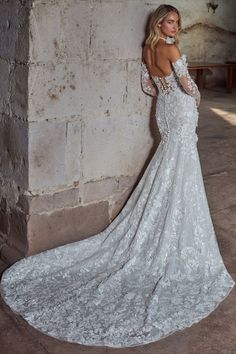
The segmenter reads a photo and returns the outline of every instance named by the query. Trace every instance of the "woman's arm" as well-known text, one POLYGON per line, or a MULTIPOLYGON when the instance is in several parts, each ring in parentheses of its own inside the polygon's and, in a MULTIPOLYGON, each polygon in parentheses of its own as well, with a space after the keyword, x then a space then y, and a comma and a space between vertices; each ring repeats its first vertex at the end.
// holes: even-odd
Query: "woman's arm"
POLYGON ((143 91, 147 94, 153 96, 157 96, 157 90, 155 86, 154 85, 147 68, 146 64, 143 61, 141 64, 141 86, 143 91))
POLYGON ((187 65, 186 59, 185 55, 181 55, 179 50, 177 46, 175 45, 171 45, 169 49, 169 59, 177 77, 178 77, 180 83, 186 93, 194 97, 195 97, 196 103, 198 108, 199 107, 200 101, 201 98, 200 93, 196 84, 191 77, 188 70, 187 65))
POLYGON ((157 88, 153 81, 149 72, 147 64, 150 65, 152 65, 152 56, 151 49, 147 46, 145 45, 143 49, 142 55, 141 72, 141 86, 143 91, 147 94, 153 96, 157 96, 157 88))

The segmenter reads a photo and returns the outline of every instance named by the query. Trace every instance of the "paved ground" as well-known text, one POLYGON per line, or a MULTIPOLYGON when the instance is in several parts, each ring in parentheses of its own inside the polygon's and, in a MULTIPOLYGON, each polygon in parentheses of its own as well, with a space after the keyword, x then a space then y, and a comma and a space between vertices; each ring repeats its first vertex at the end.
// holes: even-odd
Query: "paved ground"
MULTIPOLYGON (((155 343, 139 347, 120 349, 115 349, 104 347, 92 347, 77 345, 59 341, 42 334, 31 327, 19 316, 15 316, 0 298, 0 354, 44 354, 48 353, 55 354, 182 354, 236 354, 236 287, 213 313, 198 323, 187 329, 183 330, 155 343)), ((203 97, 200 112, 200 119, 198 131, 199 138, 198 145, 206 189, 213 220, 221 253, 228 270, 236 280, 236 145, 236 92, 231 96, 219 91, 205 91, 203 97)), ((0 269, 4 268, 4 264, 0 263, 0 269)))

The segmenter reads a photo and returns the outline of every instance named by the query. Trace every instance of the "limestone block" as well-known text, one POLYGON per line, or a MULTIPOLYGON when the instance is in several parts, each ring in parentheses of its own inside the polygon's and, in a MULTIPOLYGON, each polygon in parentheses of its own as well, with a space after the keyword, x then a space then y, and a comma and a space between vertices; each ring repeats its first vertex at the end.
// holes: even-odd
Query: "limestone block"
POLYGON ((127 74, 125 62, 98 61, 85 64, 74 62, 63 63, 55 65, 37 66, 32 65, 30 68, 29 79, 29 120, 33 121, 38 120, 38 121, 50 118, 57 117, 57 118, 79 114, 90 118, 102 115, 113 116, 121 112, 126 112, 127 88, 127 74))
POLYGON ((119 115, 127 114, 127 66, 126 61, 98 60, 89 62, 82 67, 77 69, 80 82, 80 89, 79 94, 81 105, 81 113, 84 118, 88 119, 107 116, 108 117, 116 117, 119 115))
POLYGON ((77 121, 57 123, 49 122, 31 123, 29 133, 29 142, 30 146, 29 150, 30 160, 30 189, 37 189, 65 184, 72 185, 79 182, 80 176, 80 167, 81 143, 81 121, 77 121))
POLYGON ((72 188, 58 192, 50 194, 46 194, 31 196, 24 196, 28 204, 28 212, 31 216, 31 214, 36 214, 49 212, 50 213, 60 209, 67 208, 71 208, 79 205, 81 201, 80 192, 80 188, 72 188))
POLYGON ((119 213, 122 209, 129 198, 130 194, 131 194, 132 188, 130 187, 128 188, 127 188, 121 193, 115 195, 112 199, 109 209, 110 220, 114 220, 114 219, 119 213))
POLYGON ((0 49, 1 57, 7 59, 16 57, 15 56, 15 46, 17 38, 17 32, 16 27, 14 22, 13 22, 10 29, 10 22, 13 19, 17 20, 17 7, 16 2, 11 2, 11 4, 10 4, 6 2, 5 3, 1 2, 0 7, 0 22, 1 26, 0 37, 0 49))
POLYGON ((124 190, 128 188, 132 188, 136 182, 137 181, 137 177, 136 175, 130 176, 125 176, 123 175, 118 177, 118 190, 120 191, 124 190))
POLYGON ((108 206, 108 202, 101 202, 85 206, 80 206, 72 208, 63 209, 50 214, 35 214, 30 216, 28 227, 29 232, 28 236, 29 248, 28 253, 29 255, 35 253, 61 245, 80 240, 97 233, 103 230, 109 224, 108 206))
POLYGON ((13 178, 12 179, 4 177, 3 175, 2 177, 0 173, 0 192, 1 199, 5 199, 6 201, 6 209, 2 209, 5 211, 3 212, 7 212, 9 208, 13 208, 15 207, 19 197, 23 188, 16 184, 13 178))
POLYGON ((114 194, 110 200, 109 213, 111 221, 115 218, 122 209, 129 198, 138 182, 138 176, 134 175, 135 176, 120 176, 118 179, 118 193, 114 194))
POLYGON ((78 1, 65 0, 61 10, 61 17, 62 45, 62 55, 67 58, 78 58, 82 60, 87 60, 91 51, 91 28, 92 24, 90 19, 92 10, 91 7, 91 1, 77 0, 78 1))
POLYGON ((53 3, 48 2, 47 4, 40 2, 35 3, 30 12, 29 45, 29 57, 31 61, 36 62, 40 61, 45 62, 49 60, 56 60, 61 57, 61 44, 63 36, 61 22, 61 0, 53 3))
POLYGON ((97 58, 112 58, 125 59, 129 58, 136 59, 141 57, 141 45, 144 38, 147 12, 145 6, 142 1, 138 0, 139 1, 94 1, 92 4, 93 9, 92 16, 92 32, 91 43, 93 56, 97 58))
POLYGON ((148 119, 143 119, 139 117, 121 117, 117 116, 116 118, 102 117, 104 118, 86 120, 84 123, 83 156, 83 176, 85 180, 98 179, 115 176, 124 175, 134 175, 139 173, 146 159, 152 145, 152 141, 149 129, 149 123, 148 119))
POLYGON ((22 193, 17 196, 15 205, 16 205, 18 209, 27 214, 29 214, 29 202, 31 198, 31 195, 29 196, 26 195, 26 192, 22 193))
POLYGON ((31 191, 35 191, 48 188, 48 187, 59 186, 65 184, 65 166, 66 132, 66 122, 57 123, 44 121, 46 122, 34 123, 30 123, 29 126, 29 188, 31 191))
POLYGON ((65 176, 67 184, 72 184, 79 180, 81 176, 81 160, 82 142, 81 138, 82 132, 82 124, 80 120, 78 121, 67 122, 66 129, 66 143, 65 162, 66 174, 65 176))
POLYGON ((81 96, 83 92, 83 80, 87 78, 81 76, 80 71, 81 69, 79 63, 73 62, 65 63, 56 64, 50 63, 44 66, 40 65, 31 65, 29 69, 29 104, 28 121, 42 121, 51 118, 59 118, 74 115, 78 115, 81 111, 81 96))
POLYGON ((26 214, 16 208, 12 208, 10 209, 9 218, 9 235, 7 243, 10 246, 14 245, 15 248, 19 250, 23 253, 26 253, 28 247, 26 234, 27 236, 27 218, 26 214))
POLYGON ((107 200, 111 200, 114 205, 114 201, 118 201, 119 206, 122 198, 123 193, 127 191, 127 189, 131 190, 138 176, 121 176, 119 177, 110 177, 95 181, 90 181, 83 184, 82 189, 82 199, 83 203, 90 203, 94 201, 107 200))
POLYGON ((8 62, 0 58, 0 75, 1 79, 0 92, 0 112, 2 113, 9 114, 9 105, 10 87, 10 76, 9 74, 10 70, 10 66, 8 62))
POLYGON ((32 5, 33 0, 29 0, 24 2, 18 1, 17 2, 13 1, 14 4, 15 2, 18 6, 18 10, 15 21, 16 21, 17 37, 15 38, 17 38, 15 46, 15 58, 21 62, 28 63, 29 55, 29 15, 30 9, 32 5))
POLYGON ((120 201, 124 199, 122 196, 124 191, 131 190, 138 176, 121 176, 119 177, 110 177, 95 181, 90 181, 83 184, 82 189, 82 199, 83 203, 90 203, 94 201, 106 200, 110 199, 112 204, 117 203, 119 209, 120 201))
POLYGON ((83 185, 83 198, 82 196, 83 203, 88 203, 90 202, 103 200, 107 199, 112 195, 118 192, 118 183, 117 179, 113 177, 114 178, 106 178, 101 180, 88 182, 83 185))
MULTIPOLYGON (((26 188, 28 178, 27 174, 28 162, 27 164, 28 148, 28 134, 27 123, 19 119, 14 119, 6 115, 2 115, 2 119, 0 121, 0 152, 1 172, 0 174, 3 178, 13 180, 17 184, 19 188, 26 188)), ((10 194, 8 191, 8 199, 10 199, 10 194)), ((0 187, 0 191, 3 185, 3 183, 0 187)), ((11 191, 13 188, 11 185, 11 191)))
POLYGON ((23 64, 24 65, 16 64, 11 75, 11 94, 10 99, 11 109, 14 114, 26 120, 28 116, 28 66, 23 64))
POLYGON ((17 59, 22 61, 27 60, 28 54, 28 16, 31 0, 24 2, 16 1, 1 1, 0 6, 0 25, 1 29, 0 34, 0 49, 1 57, 8 60, 17 59))

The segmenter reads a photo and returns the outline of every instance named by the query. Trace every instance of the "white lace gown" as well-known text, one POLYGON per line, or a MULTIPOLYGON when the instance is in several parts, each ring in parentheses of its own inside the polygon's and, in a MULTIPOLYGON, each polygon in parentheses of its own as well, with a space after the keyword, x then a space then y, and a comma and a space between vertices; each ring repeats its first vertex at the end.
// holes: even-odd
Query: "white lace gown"
POLYGON ((195 132, 198 120, 198 113, 195 101, 199 99, 199 91, 189 75, 186 62, 186 58, 183 54, 176 62, 172 63, 173 69, 172 73, 164 78, 150 77, 145 63, 141 63, 143 91, 154 96, 156 88, 154 82, 159 90, 156 117, 162 140, 141 179, 121 212, 104 231, 87 239, 63 246, 31 256, 16 263, 4 272, 1 283, 1 293, 6 303, 34 327, 49 335, 63 340, 90 345, 118 347, 136 346, 155 341, 167 336, 176 331, 189 327, 211 313, 232 289, 235 283, 224 265, 218 246, 212 223, 205 192, 196 144, 197 137, 195 132))

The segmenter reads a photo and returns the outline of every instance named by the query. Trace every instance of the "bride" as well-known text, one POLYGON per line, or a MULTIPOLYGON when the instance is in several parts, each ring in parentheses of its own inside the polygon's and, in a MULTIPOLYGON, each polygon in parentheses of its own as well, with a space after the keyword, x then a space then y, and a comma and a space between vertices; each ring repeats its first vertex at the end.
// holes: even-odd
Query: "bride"
POLYGON ((152 15, 149 26, 149 33, 144 47, 141 67, 143 91, 153 96, 158 94, 156 116, 157 123, 161 134, 161 141, 138 184, 120 213, 105 230, 87 239, 55 248, 21 260, 4 272, 1 283, 1 293, 6 303, 34 327, 51 336, 66 341, 90 345, 117 347, 129 347, 153 342, 192 325, 210 314, 231 291, 235 283, 224 265, 218 246, 207 202, 196 145, 197 141, 196 129, 200 99, 198 88, 189 75, 185 55, 180 53, 175 41, 181 20, 178 10, 170 5, 160 5, 152 15))

